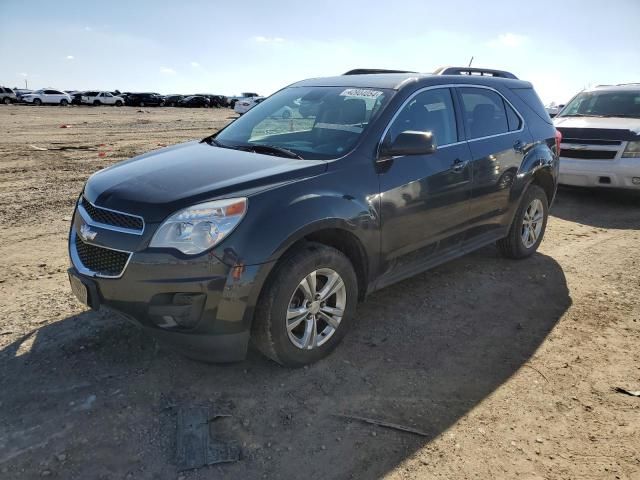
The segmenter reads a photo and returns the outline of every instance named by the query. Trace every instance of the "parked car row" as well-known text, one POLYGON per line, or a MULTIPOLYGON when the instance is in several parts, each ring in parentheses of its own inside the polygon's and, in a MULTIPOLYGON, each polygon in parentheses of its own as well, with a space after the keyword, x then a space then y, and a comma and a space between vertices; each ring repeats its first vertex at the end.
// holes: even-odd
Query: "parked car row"
POLYGON ((13 103, 24 103, 37 105, 50 104, 65 106, 70 104, 77 105, 91 105, 98 106, 102 105, 147 107, 156 106, 213 108, 234 107, 238 101, 247 99, 264 98, 255 93, 244 93, 236 97, 229 97, 222 95, 199 93, 188 95, 177 94, 169 95, 163 95, 153 92, 137 92, 101 91, 97 90, 89 91, 66 91, 51 89, 30 90, 26 89, 14 89, 0 86, 0 103, 8 104, 13 103))

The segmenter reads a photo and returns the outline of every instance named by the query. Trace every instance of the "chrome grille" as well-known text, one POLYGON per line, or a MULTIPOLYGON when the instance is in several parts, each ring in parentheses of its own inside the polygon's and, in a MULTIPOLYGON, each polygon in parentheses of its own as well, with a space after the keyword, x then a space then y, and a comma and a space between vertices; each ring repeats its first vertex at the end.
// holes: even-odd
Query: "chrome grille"
POLYGON ((82 240, 77 234, 75 234, 74 243, 77 256, 84 269, 103 277, 117 277, 121 276, 128 262, 131 253, 118 251, 85 243, 82 240))
POLYGON ((138 232, 142 232, 144 228, 144 223, 142 218, 140 217, 118 212, 111 210, 98 207, 92 204, 83 196, 81 200, 81 205, 93 222, 125 229, 134 230, 138 232))
POLYGON ((562 148, 561 151, 560 156, 566 158, 570 158, 590 160, 613 160, 617 153, 616 151, 604 150, 573 149, 568 149, 562 148))

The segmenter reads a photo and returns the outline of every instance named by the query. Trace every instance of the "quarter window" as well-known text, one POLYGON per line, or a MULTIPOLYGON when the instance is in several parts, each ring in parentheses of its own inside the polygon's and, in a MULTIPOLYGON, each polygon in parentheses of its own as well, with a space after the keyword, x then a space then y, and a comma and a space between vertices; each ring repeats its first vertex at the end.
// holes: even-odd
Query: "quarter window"
MULTIPOLYGON (((506 133, 510 130, 504 102, 501 96, 495 92, 487 89, 465 87, 460 89, 465 125, 469 139, 474 139, 506 133)), ((514 122, 514 130, 519 129, 518 123, 514 122)), ((516 118, 515 112, 512 112, 516 118)))
POLYGON ((522 120, 511 106, 507 102, 503 100, 504 104, 507 114, 507 118, 509 130, 511 132, 519 130, 522 126, 522 120))
POLYGON ((401 133, 405 131, 430 131, 434 136, 437 145, 442 146, 449 144, 456 143, 458 139, 455 116, 451 92, 448 88, 425 90, 411 99, 402 109, 392 123, 389 130, 390 140, 392 141, 401 133))

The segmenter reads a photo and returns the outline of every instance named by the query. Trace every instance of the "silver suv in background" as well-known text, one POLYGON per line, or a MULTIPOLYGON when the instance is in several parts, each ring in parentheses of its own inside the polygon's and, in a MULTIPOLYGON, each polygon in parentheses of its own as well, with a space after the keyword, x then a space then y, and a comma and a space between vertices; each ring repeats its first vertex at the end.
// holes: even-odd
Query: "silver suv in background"
POLYGON ((7 105, 13 103, 17 102, 17 97, 15 93, 11 88, 5 87, 0 86, 0 103, 7 104, 7 105))
POLYGON ((630 189, 640 189, 640 83, 632 84, 606 85, 583 91, 576 95, 554 119, 555 126, 562 134, 559 183, 569 185, 588 187, 606 187, 630 189))

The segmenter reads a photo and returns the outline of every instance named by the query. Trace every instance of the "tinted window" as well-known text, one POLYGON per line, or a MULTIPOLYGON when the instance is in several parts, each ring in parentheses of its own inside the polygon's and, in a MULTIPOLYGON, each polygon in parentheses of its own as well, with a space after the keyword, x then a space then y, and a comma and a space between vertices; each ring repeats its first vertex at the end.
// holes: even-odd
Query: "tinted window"
POLYGON ((516 131, 520 129, 522 122, 520 118, 512 107, 505 101, 504 104, 506 110, 508 123, 509 131, 516 131))
POLYGON ((44 94, 50 95, 57 94, 57 92, 53 90, 44 90, 44 94))
POLYGON ((519 96, 526 104, 530 108, 542 119, 547 123, 552 124, 552 121, 547 112, 542 102, 536 93, 532 88, 524 88, 520 89, 513 89, 511 90, 519 96))
POLYGON ((460 88, 461 99, 462 97, 464 119, 467 132, 470 139, 478 138, 505 133, 509 132, 509 127, 503 101, 501 96, 492 90, 477 88, 460 88))
POLYGON ((402 109, 398 114, 390 127, 389 132, 392 141, 401 133, 408 130, 415 131, 432 132, 438 146, 447 145, 458 141, 454 109, 452 100, 451 91, 447 88, 427 90, 413 97, 402 109))

